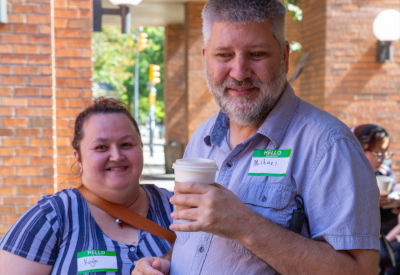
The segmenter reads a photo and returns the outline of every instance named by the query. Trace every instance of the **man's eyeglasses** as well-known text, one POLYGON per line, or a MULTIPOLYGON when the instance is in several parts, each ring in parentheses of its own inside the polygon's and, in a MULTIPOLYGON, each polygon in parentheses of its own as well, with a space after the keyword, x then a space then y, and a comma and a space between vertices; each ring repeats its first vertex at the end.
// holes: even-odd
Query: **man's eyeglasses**
POLYGON ((388 152, 384 153, 380 152, 372 152, 370 153, 376 157, 378 162, 382 162, 381 161, 392 159, 390 158, 392 157, 394 153, 392 152, 388 152))

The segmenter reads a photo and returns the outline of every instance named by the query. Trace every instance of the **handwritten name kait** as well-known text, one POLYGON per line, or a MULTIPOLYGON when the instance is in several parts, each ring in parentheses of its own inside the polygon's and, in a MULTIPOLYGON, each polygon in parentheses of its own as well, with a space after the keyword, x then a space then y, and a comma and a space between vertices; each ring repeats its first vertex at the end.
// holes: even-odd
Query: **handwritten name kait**
POLYGON ((92 258, 86 257, 82 260, 84 260, 84 264, 92 267, 95 267, 98 262, 98 260, 96 260, 93 256, 92 258))
POLYGON ((116 255, 114 251, 90 250, 85 250, 87 251, 82 251, 77 253, 77 258, 78 274, 83 274, 93 272, 106 272, 108 271, 117 272, 118 270, 116 255))

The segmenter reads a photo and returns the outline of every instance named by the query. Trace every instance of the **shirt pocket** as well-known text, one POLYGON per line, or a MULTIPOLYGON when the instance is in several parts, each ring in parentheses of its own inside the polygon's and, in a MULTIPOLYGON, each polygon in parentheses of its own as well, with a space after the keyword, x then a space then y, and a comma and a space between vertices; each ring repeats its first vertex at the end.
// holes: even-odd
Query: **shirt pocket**
MULTIPOLYGON (((284 179, 281 181, 271 183, 267 181, 265 176, 264 180, 258 179, 251 179, 245 184, 243 184, 239 191, 239 196, 243 203, 253 211, 261 215, 272 222, 287 228, 292 212, 295 207, 294 197, 296 193, 294 188, 292 185, 290 180, 284 179)), ((227 240, 229 241, 234 252, 246 255, 253 254, 240 244, 232 240, 227 240)))
POLYGON ((271 221, 282 226, 287 227, 292 212, 295 207, 295 203, 294 198, 296 193, 294 188, 291 183, 291 181, 287 179, 283 179, 282 181, 275 182, 251 180, 246 184, 247 188, 242 189, 239 195, 240 199, 251 209, 255 212, 261 215, 271 221))

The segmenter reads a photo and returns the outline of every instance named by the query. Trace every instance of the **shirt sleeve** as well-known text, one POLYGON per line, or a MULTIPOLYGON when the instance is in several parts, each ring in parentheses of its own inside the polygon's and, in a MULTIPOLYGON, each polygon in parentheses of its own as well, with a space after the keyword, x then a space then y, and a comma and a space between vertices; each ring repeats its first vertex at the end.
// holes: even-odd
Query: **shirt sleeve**
POLYGON ((318 156, 314 163, 313 172, 305 188, 304 197, 306 204, 306 210, 308 215, 312 238, 326 241, 337 250, 364 249, 379 249, 379 230, 380 226, 379 209, 379 193, 372 168, 357 144, 349 138, 339 138, 327 143, 325 148, 320 148, 318 156))
POLYGON ((58 247, 57 234, 59 227, 59 222, 57 218, 56 212, 49 200, 44 198, 22 215, 19 219, 1 239, 0 242, 0 249, 1 249, 30 260, 49 265, 54 265, 57 255, 58 247))

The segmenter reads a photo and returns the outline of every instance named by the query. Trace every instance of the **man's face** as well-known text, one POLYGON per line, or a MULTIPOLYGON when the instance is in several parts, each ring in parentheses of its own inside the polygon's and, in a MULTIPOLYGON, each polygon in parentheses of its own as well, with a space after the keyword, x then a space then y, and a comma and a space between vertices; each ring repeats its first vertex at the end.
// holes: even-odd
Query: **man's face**
POLYGON ((212 27, 211 37, 203 52, 206 69, 207 84, 212 94, 224 113, 228 115, 230 120, 240 125, 252 125, 261 123, 272 108, 280 95, 286 82, 286 78, 288 55, 288 45, 281 49, 278 42, 271 34, 269 21, 261 22, 251 22, 243 24, 224 22, 215 22, 212 27))

